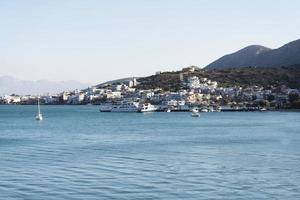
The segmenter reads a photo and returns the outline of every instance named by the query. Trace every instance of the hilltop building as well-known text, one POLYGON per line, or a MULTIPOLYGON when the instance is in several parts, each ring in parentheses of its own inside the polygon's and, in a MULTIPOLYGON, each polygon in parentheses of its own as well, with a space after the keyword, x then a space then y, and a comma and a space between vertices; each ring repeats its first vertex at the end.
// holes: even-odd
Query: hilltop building
POLYGON ((188 77, 188 79, 187 86, 191 89, 195 89, 200 87, 200 81, 198 77, 194 76, 190 77, 188 77))

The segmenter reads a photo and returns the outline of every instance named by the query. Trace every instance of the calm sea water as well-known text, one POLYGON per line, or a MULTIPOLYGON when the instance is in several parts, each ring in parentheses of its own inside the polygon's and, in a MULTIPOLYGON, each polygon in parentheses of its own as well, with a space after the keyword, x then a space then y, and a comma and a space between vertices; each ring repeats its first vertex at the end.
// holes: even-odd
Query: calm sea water
POLYGON ((290 112, 261 112, 203 113, 200 118, 192 118, 189 113, 99 113, 97 106, 42 106, 45 121, 39 122, 34 120, 36 106, 0 106, 0 199, 110 199, 296 199, 300 199, 300 113, 290 112))

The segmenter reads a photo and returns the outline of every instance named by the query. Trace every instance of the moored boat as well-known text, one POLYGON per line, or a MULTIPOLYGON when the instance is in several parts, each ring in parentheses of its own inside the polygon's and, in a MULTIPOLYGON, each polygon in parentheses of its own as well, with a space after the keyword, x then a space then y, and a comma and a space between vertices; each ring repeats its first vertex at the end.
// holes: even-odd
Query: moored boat
POLYGON ((157 110, 157 107, 153 105, 150 103, 143 103, 145 104, 141 104, 139 108, 139 111, 142 112, 153 112, 157 110))
POLYGON ((194 108, 190 111, 192 112, 191 116, 194 117, 199 117, 200 116, 199 111, 198 109, 194 108))
POLYGON ((100 105, 100 109, 99 107, 100 112, 138 112, 139 110, 139 103, 130 101, 122 101, 124 102, 114 103, 108 103, 100 105))
POLYGON ((203 109, 202 107, 201 112, 208 112, 208 109, 204 108, 203 109))

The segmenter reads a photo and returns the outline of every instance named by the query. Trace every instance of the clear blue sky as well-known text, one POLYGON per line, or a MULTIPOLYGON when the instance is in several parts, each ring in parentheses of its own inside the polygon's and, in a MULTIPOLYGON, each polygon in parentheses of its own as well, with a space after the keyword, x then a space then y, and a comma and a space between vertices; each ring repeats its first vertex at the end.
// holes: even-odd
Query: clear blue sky
POLYGON ((45 79, 52 80, 77 80, 93 84, 104 81, 124 77, 149 75, 161 70, 176 70, 189 65, 205 66, 217 58, 251 44, 260 44, 272 48, 276 48, 290 41, 300 39, 300 1, 296 0, 228 0, 224 1, 216 0, 97 0, 0 0, 0 75, 10 75, 20 79, 31 80, 45 79))

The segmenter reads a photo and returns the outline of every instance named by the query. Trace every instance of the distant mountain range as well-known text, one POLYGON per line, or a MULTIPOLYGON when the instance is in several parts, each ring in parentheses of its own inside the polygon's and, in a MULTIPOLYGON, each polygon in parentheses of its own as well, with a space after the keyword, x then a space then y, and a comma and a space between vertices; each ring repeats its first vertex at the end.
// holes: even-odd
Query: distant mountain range
POLYGON ((245 67, 251 66, 254 67, 275 67, 288 66, 300 64, 300 39, 291 42, 277 49, 271 49, 263 46, 257 45, 252 45, 244 48, 234 53, 226 55, 218 59, 210 64, 206 66, 206 69, 220 69, 224 68, 245 67))
POLYGON ((15 78, 8 76, 0 76, 0 95, 9 94, 18 94, 22 95, 31 94, 36 95, 41 94, 39 95, 46 94, 54 94, 65 91, 70 91, 70 90, 87 88, 90 85, 75 81, 66 81, 56 82, 44 80, 32 81, 19 80, 15 78))
MULTIPOLYGON (((281 75, 283 74, 287 77, 295 75, 290 73, 296 72, 298 78, 298 69, 300 65, 300 39, 284 45, 277 49, 272 49, 259 45, 252 45, 244 48, 234 53, 223 56, 205 67, 205 69, 218 69, 233 68, 250 67, 258 67, 267 68, 271 67, 294 66, 288 71, 281 69, 281 75)), ((60 92, 86 88, 90 85, 75 81, 66 81, 56 82, 44 80, 32 81, 19 80, 9 76, 0 76, 0 95, 9 94, 18 94, 22 95, 31 94, 56 94, 60 92)), ((173 79, 166 75, 168 77, 157 76, 160 80, 149 80, 147 83, 151 85, 168 80, 174 81, 176 78, 173 79)), ((106 82, 96 86, 126 81, 132 78, 126 78, 106 82)), ((220 78, 221 74, 216 77, 210 77, 213 80, 217 80, 221 82, 224 78, 220 78)), ((299 82, 293 80, 290 84, 299 87, 299 82)), ((250 70, 242 71, 244 73, 251 74, 252 68, 250 70)), ((150 78, 144 77, 139 80, 147 80, 150 78)), ((242 75, 236 72, 236 78, 242 75)), ((260 71, 255 74, 256 78, 260 71)), ((165 85, 157 85, 162 87, 165 85)), ((206 76, 209 77, 209 72, 206 76)), ((148 89, 148 86, 143 87, 148 89)), ((176 73, 174 76, 178 77, 176 73)), ((231 70, 230 73, 235 70, 231 70)), ((237 82, 241 82, 239 79, 237 82)))

